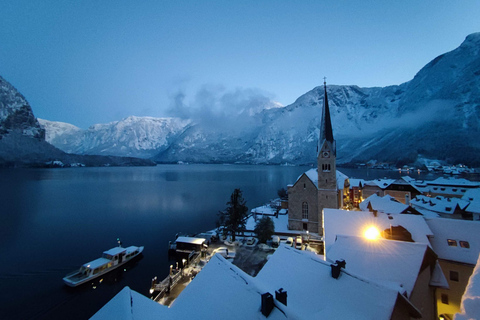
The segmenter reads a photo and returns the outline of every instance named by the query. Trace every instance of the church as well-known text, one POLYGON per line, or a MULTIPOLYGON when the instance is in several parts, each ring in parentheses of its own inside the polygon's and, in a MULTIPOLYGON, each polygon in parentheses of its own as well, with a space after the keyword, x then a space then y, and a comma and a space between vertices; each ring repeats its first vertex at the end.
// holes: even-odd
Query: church
POLYGON ((317 169, 311 169, 301 175, 294 184, 288 186, 288 209, 289 215, 288 224, 289 230, 295 230, 306 231, 323 235, 323 230, 322 225, 324 208, 333 208, 338 209, 344 207, 344 203, 349 195, 349 184, 348 177, 342 173, 336 170, 336 141, 334 140, 329 107, 327 93, 326 81, 324 84, 324 98, 319 138, 317 148, 317 169))

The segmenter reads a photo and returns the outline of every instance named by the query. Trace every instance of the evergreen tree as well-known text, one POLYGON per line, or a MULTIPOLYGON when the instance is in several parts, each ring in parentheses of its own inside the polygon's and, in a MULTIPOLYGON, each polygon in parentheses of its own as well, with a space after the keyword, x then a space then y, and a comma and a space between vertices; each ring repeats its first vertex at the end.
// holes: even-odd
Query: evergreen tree
POLYGON ((232 235, 232 241, 235 241, 235 237, 236 233, 245 229, 246 221, 248 217, 248 207, 246 206, 246 202, 243 198, 242 191, 239 189, 235 189, 233 193, 231 194, 229 203, 227 201, 227 207, 224 211, 220 211, 217 223, 220 229, 227 233, 232 235))
POLYGON ((267 216, 263 216, 257 223, 254 230, 258 238, 260 243, 266 243, 266 241, 271 239, 271 238, 274 233, 274 224, 271 218, 267 216))

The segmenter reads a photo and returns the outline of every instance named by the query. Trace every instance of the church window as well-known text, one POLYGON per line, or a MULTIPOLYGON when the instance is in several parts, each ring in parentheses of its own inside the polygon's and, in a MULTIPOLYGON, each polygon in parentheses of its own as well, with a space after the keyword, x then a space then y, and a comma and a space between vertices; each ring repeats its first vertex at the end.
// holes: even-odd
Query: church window
POLYGON ((331 169, 331 164, 322 164, 322 171, 327 172, 329 172, 331 169))
POLYGON ((306 189, 306 185, 305 182, 303 188, 306 189))
POLYGON ((302 205, 302 219, 308 219, 308 204, 307 202, 303 202, 302 205))
POLYGON ((308 229, 308 224, 307 223, 303 223, 303 231, 307 231, 308 229))

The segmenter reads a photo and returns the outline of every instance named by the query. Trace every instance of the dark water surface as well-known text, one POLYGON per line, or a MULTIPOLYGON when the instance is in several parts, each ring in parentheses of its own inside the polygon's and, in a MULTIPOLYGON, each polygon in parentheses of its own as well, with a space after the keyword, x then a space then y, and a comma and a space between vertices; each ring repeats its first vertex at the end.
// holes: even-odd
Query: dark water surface
POLYGON ((249 208, 260 205, 277 196, 277 190, 295 181, 299 174, 309 169, 304 167, 201 165, 161 165, 156 167, 109 168, 29 169, 0 169, 0 312, 0 319, 88 319, 126 285, 148 297, 151 278, 155 276, 164 277, 168 274, 169 263, 167 253, 168 240, 173 240, 177 232, 194 233, 214 229, 218 211, 224 209, 234 188, 241 188, 249 208), (63 284, 62 277, 82 264, 100 257, 103 251, 115 247, 117 237, 121 238, 124 246, 134 245, 145 246, 143 258, 116 273, 110 273, 101 284, 70 288, 63 284))
MULTIPOLYGON (((168 274, 169 263, 167 253, 168 240, 173 240, 176 232, 195 233, 214 229, 218 211, 224 209, 234 188, 241 188, 249 208, 261 205, 277 196, 277 190, 295 181, 308 167, 200 165, 161 165, 156 167, 109 168, 31 169, 0 169, 0 315, 0 319, 88 319, 125 286, 147 296, 152 276, 163 278, 168 274), (124 246, 134 245, 145 246, 143 258, 136 263, 131 263, 117 272, 112 272, 98 285, 89 284, 76 288, 69 288, 62 283, 62 277, 82 264, 100 257, 103 251, 116 246, 117 237, 121 238, 124 246)), ((370 179, 385 177, 401 177, 397 171, 346 169, 339 169, 350 177, 370 179)), ((415 173, 414 178, 426 178, 415 173)))

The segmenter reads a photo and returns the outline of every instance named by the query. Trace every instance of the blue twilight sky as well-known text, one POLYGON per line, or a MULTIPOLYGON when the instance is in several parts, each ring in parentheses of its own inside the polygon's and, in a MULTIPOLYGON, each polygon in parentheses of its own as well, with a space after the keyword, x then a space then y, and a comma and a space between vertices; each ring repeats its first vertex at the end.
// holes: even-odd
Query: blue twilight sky
MULTIPOLYGON (((154 0, 150 1, 96 0, 65 1, 1 0, 0 5, 0 75, 15 86, 29 101, 37 118, 67 122, 85 128, 93 124, 119 120, 130 115, 159 117, 174 115, 173 101, 181 95, 185 106, 194 108, 199 92, 210 91, 215 100, 234 92, 240 96, 262 95, 288 106, 304 93, 321 84, 325 75, 329 84, 354 84, 364 87, 399 84, 410 80, 424 65, 437 56, 458 47, 468 34, 480 31, 480 1, 460 0, 347 1, 335 0, 301 1, 264 0, 210 1, 154 0)), ((228 107, 218 103, 217 108, 228 107)))

